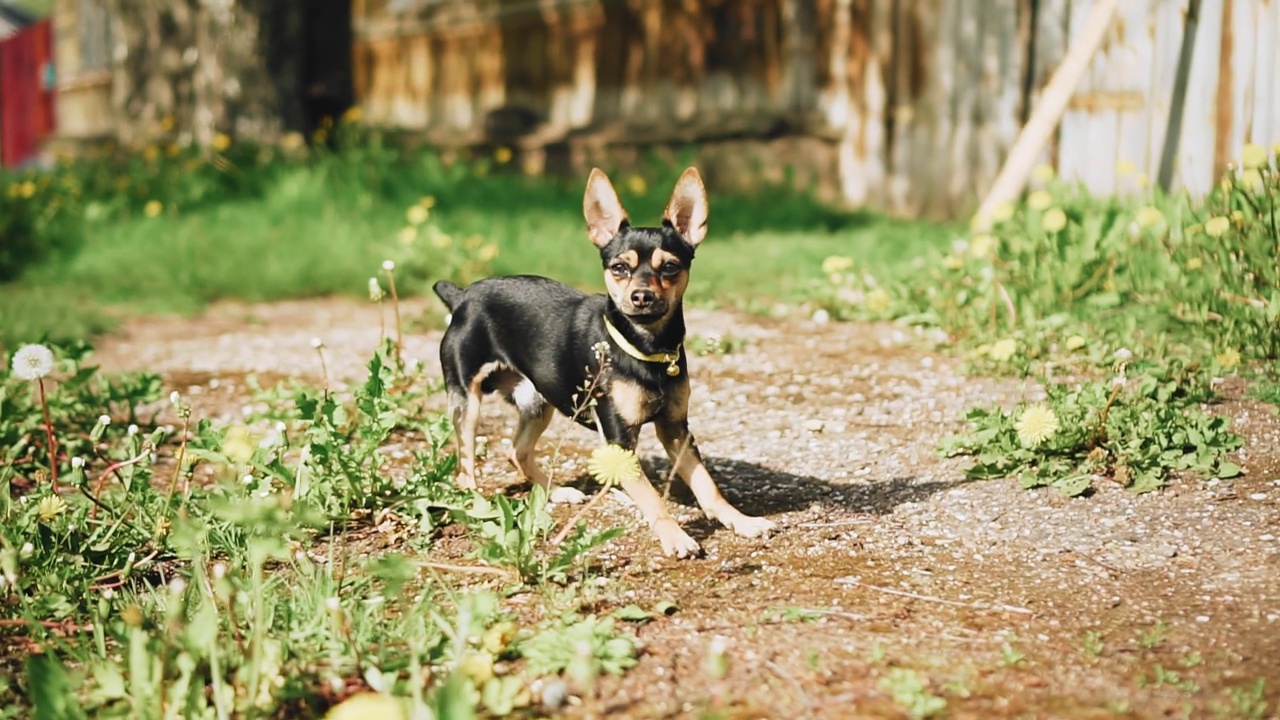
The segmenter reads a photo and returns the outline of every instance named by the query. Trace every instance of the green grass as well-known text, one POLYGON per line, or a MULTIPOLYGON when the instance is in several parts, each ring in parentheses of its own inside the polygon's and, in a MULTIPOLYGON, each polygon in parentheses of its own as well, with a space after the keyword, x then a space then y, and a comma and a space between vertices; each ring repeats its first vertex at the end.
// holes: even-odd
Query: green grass
MULTIPOLYGON (((603 289, 598 255, 585 236, 580 182, 531 180, 507 174, 440 178, 438 170, 412 165, 396 168, 396 175, 363 185, 321 167, 303 166, 279 173, 260 196, 200 205, 188 211, 171 202, 157 218, 136 211, 87 222, 84 245, 74 255, 32 266, 19 281, 0 286, 0 346, 47 337, 58 341, 89 336, 110 328, 119 317, 141 313, 194 313, 213 300, 233 299, 255 302, 333 294, 363 295, 384 257, 402 260, 419 252, 419 271, 403 277, 406 293, 426 293, 430 282, 443 276, 466 281, 488 274, 530 273, 547 275, 592 291, 603 289), (454 239, 451 249, 404 247, 397 241, 408 207, 428 195, 436 198, 429 225, 454 239), (473 263, 463 271, 457 264, 457 247, 475 235, 498 247, 493 263, 473 263)), ((766 310, 777 300, 794 301, 805 297, 822 278, 821 260, 834 253, 853 255, 879 271, 908 267, 912 258, 933 252, 947 242, 952 231, 944 227, 834 211, 796 193, 776 193, 768 197, 712 196, 711 234, 698 255, 689 299, 691 304, 723 304, 766 310)), ((674 172, 640 196, 628 195, 620 178, 615 181, 636 224, 657 224, 674 172)))

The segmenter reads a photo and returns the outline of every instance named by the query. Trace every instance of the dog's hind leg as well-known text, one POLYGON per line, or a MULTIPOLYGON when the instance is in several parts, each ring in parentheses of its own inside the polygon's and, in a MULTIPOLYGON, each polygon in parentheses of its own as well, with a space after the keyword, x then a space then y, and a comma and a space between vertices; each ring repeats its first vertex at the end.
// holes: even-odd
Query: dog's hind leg
POLYGON ((464 393, 450 392, 449 397, 450 410, 458 440, 459 470, 456 481, 461 489, 473 489, 477 487, 476 478, 476 437, 482 393, 479 382, 473 382, 471 387, 464 393))
POLYGON ((511 454, 511 461, 525 478, 549 491, 550 481, 537 464, 534 454, 536 444, 551 422, 554 412, 550 405, 543 405, 539 408, 531 408, 527 411, 525 407, 520 407, 520 413, 511 454))

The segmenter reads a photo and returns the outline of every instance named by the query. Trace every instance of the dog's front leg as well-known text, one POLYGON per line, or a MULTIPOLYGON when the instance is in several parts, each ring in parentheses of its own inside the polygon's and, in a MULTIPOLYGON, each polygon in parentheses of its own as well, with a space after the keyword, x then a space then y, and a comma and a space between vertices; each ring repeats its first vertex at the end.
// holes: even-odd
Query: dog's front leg
POLYGON ((721 523, 739 535, 752 538, 766 535, 776 529, 776 523, 765 518, 746 515, 737 509, 724 498, 701 458, 694 439, 688 428, 687 421, 659 420, 654 423, 658 438, 664 446, 678 475, 692 490, 698 502, 708 517, 721 523))
MULTIPOLYGON (((668 511, 662 498, 647 477, 642 472, 639 477, 622 483, 622 488, 636 504, 645 520, 659 540, 666 555, 675 555, 681 558, 698 555, 701 551, 699 544, 684 531, 668 511)), ((607 441, 634 452, 637 443, 639 428, 630 426, 608 407, 609 403, 602 402, 597 410, 607 441)))

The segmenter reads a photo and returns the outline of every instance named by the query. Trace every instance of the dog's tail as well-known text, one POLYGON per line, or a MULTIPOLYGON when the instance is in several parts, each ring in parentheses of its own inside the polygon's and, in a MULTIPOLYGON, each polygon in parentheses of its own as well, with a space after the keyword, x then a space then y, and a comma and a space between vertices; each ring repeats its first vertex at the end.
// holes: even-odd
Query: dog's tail
POLYGON ((449 309, 450 311, 454 310, 463 297, 464 290, 455 283, 445 280, 437 281, 433 286, 433 290, 449 309))

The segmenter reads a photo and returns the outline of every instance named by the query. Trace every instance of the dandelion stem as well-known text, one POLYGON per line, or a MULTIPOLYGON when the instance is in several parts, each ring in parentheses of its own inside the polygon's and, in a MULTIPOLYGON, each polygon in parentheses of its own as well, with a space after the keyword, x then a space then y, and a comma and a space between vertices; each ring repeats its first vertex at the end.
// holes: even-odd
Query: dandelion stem
POLYGON ((183 423, 182 436, 177 455, 177 464, 167 492, 163 512, 157 519, 156 527, 153 532, 153 542, 158 540, 162 529, 167 518, 167 513, 170 506, 180 478, 183 474, 183 467, 185 460, 185 452, 187 444, 189 417, 189 413, 183 413, 183 423))
POLYGON ((57 493, 58 489, 57 443, 54 434, 43 377, 37 379, 47 438, 47 448, 49 453, 51 482, 53 491, 57 493))
POLYGON ((387 274, 389 286, 389 291, 392 299, 396 336, 396 360, 398 365, 403 365, 402 356, 402 336, 400 310, 398 302, 398 295, 394 278, 394 272, 388 269, 387 274))
POLYGON ((324 385, 324 393, 326 398, 328 397, 330 390, 329 373, 328 375, 327 364, 323 350, 325 350, 321 344, 316 350, 321 366, 324 385))

